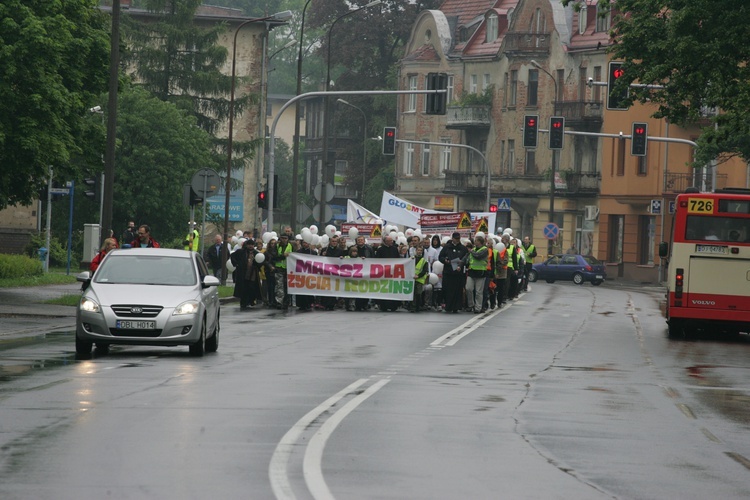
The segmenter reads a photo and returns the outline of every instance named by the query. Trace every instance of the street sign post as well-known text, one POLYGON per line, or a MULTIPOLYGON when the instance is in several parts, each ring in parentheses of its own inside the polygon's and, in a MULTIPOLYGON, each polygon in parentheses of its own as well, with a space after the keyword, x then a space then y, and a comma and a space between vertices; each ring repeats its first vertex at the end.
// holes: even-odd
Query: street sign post
POLYGON ((543 234, 546 240, 553 240, 557 238, 559 234, 559 227, 554 223, 549 223, 543 227, 543 234))

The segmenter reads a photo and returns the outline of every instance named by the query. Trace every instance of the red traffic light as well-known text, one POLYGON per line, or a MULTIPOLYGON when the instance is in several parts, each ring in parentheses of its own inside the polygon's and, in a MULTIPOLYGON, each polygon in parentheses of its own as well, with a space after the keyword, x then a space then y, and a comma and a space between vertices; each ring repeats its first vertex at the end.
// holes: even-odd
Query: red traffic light
POLYGON ((395 130, 391 128, 386 128, 385 131, 385 137, 391 138, 395 136, 395 130))
POLYGON ((613 71, 612 75, 613 75, 615 79, 618 79, 624 75, 624 71, 621 67, 617 67, 613 69, 613 71))
POLYGON ((536 118, 534 117, 529 117, 527 120, 527 126, 532 127, 534 127, 536 124, 536 118))
POLYGON ((645 128, 641 126, 635 126, 634 129, 634 133, 638 135, 646 134, 645 133, 645 128))
POLYGON ((489 211, 492 212, 497 212, 498 208, 499 207, 495 204, 490 204, 489 211))

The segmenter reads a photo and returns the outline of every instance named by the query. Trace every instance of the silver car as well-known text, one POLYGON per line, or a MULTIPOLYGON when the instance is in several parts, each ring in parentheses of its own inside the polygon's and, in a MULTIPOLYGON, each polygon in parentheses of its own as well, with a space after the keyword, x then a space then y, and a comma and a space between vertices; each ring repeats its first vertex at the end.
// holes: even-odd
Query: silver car
POLYGON ((76 333, 76 353, 81 356, 90 356, 93 343, 105 353, 111 344, 166 346, 188 345, 191 355, 201 356, 206 352, 214 352, 218 348, 220 325, 219 279, 210 274, 202 257, 196 252, 156 248, 112 250, 108 253, 92 277, 89 272, 80 273, 76 278, 84 284, 85 289, 77 310, 76 333))

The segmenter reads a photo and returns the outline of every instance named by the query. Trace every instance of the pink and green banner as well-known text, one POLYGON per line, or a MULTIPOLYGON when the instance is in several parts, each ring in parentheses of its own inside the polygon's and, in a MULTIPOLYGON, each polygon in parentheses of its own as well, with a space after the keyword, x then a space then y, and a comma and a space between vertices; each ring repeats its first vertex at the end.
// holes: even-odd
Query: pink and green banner
POLYGON ((289 294, 342 297, 347 298, 367 298, 389 300, 413 300, 415 264, 413 259, 356 259, 329 257, 292 253, 287 258, 287 281, 289 294))

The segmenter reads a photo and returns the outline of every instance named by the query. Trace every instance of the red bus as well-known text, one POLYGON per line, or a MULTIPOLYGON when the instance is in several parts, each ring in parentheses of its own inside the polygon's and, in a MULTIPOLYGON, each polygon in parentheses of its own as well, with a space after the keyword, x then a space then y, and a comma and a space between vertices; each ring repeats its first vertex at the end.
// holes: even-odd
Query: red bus
POLYGON ((668 282, 666 316, 670 338, 690 336, 700 331, 706 334, 750 332, 750 189, 725 189, 712 193, 688 192, 677 196, 670 245, 663 241, 658 251, 661 257, 668 257, 668 282))

